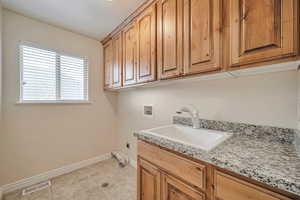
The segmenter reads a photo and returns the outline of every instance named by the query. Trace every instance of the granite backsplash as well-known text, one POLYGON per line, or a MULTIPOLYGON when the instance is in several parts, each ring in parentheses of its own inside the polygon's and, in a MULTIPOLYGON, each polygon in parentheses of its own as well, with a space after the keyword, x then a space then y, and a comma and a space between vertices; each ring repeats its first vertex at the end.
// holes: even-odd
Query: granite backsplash
POLYGON ((296 130, 295 133, 295 147, 300 157, 300 131, 298 130, 296 130))
MULTIPOLYGON (((258 138, 262 138, 267 139, 271 141, 278 141, 278 142, 291 144, 295 141, 296 133, 295 129, 286 128, 282 128, 270 126, 266 126, 250 124, 234 122, 220 121, 214 120, 200 119, 199 122, 201 128, 221 131, 235 133, 233 134, 245 135, 258 138)), ((179 124, 188 126, 192 126, 192 119, 187 117, 175 116, 174 115, 173 120, 173 124, 179 124)), ((298 141, 300 145, 300 141, 298 140, 298 141)))

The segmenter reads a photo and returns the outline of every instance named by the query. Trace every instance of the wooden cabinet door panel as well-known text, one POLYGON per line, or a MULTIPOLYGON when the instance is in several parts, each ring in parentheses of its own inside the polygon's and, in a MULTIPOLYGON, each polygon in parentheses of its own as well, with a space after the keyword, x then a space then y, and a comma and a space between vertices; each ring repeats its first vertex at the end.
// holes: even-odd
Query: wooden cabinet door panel
POLYGON ((248 64, 270 60, 276 58, 284 57, 296 54, 295 29, 296 31, 296 16, 297 2, 294 0, 230 0, 229 5, 229 12, 230 18, 229 22, 230 30, 230 53, 231 51, 230 66, 248 64))
POLYGON ((192 187, 168 175, 163 175, 162 188, 162 200, 205 200, 205 195, 199 191, 192 187))
POLYGON ((160 189, 161 185, 160 183, 161 175, 159 170, 155 167, 149 163, 141 159, 139 159, 138 168, 138 200, 160 200, 160 189))
POLYGON ((122 76, 121 78, 122 72, 122 34, 120 33, 112 39, 113 58, 112 77, 112 87, 114 88, 118 88, 122 86, 122 76))
POLYGON ((113 58, 112 45, 111 40, 104 45, 104 64, 104 88, 110 88, 111 86, 112 76, 112 72, 113 58))
POLYGON ((157 7, 158 9, 157 13, 158 35, 157 57, 158 71, 158 75, 160 79, 165 79, 174 77, 178 76, 182 73, 183 65, 183 0, 160 0, 157 7))
POLYGON ((226 174, 216 171, 215 174, 215 183, 214 199, 217 200, 292 200, 290 199, 280 195, 251 184, 247 182, 238 179, 226 174))
POLYGON ((141 83, 142 82, 153 81, 156 77, 156 6, 155 4, 149 8, 142 13, 137 20, 137 76, 137 82, 141 83))
POLYGON ((178 177, 186 182, 196 186, 204 191, 206 190, 206 175, 207 173, 206 166, 194 162, 174 154, 165 150, 159 148, 155 146, 139 140, 138 145, 138 149, 139 155, 145 159, 150 161, 157 166, 162 169, 168 171, 168 173, 178 177))
POLYGON ((123 85, 128 85, 135 84, 136 82, 136 30, 135 23, 132 23, 125 28, 123 32, 123 85))
POLYGON ((221 24, 220 17, 222 12, 220 0, 184 0, 184 25, 185 23, 184 32, 184 52, 186 56, 184 56, 184 74, 191 74, 208 71, 213 71, 218 69, 221 67, 220 58, 221 37, 220 28, 221 24))

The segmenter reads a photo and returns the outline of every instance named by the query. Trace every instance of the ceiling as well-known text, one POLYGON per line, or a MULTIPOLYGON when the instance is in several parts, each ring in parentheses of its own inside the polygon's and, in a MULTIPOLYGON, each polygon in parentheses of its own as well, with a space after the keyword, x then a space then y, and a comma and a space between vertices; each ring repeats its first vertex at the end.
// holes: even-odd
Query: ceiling
POLYGON ((7 8, 21 14, 61 27, 83 34, 96 39, 101 40, 109 33, 146 0, 2 0, 3 7, 7 8))

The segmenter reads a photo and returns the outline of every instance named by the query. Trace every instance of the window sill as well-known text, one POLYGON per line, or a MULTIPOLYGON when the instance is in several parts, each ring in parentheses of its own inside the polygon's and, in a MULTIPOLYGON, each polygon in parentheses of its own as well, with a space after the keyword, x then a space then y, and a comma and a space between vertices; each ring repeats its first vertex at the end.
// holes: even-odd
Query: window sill
POLYGON ((32 100, 29 100, 25 101, 17 101, 16 103, 17 105, 28 104, 91 104, 91 102, 86 100, 72 100, 58 101, 54 100, 56 101, 44 101, 32 100))

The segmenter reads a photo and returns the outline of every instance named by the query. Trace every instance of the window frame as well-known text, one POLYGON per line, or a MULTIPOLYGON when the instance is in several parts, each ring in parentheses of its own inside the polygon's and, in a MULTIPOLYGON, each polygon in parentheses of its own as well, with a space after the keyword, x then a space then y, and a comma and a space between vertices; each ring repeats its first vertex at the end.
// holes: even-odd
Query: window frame
POLYGON ((90 104, 90 81, 89 76, 90 78, 89 62, 86 56, 76 56, 68 54, 62 51, 56 49, 46 48, 31 42, 24 41, 20 41, 18 47, 18 52, 19 72, 19 76, 20 74, 19 81, 19 96, 17 102, 17 104, 90 104), (55 56, 66 56, 76 58, 83 59, 85 64, 84 64, 86 68, 86 76, 87 76, 85 85, 87 94, 86 95, 86 99, 82 100, 62 100, 58 99, 54 100, 24 100, 23 97, 23 76, 24 72, 23 65, 23 55, 22 46, 27 46, 40 49, 43 50, 55 52, 57 55, 55 56))

